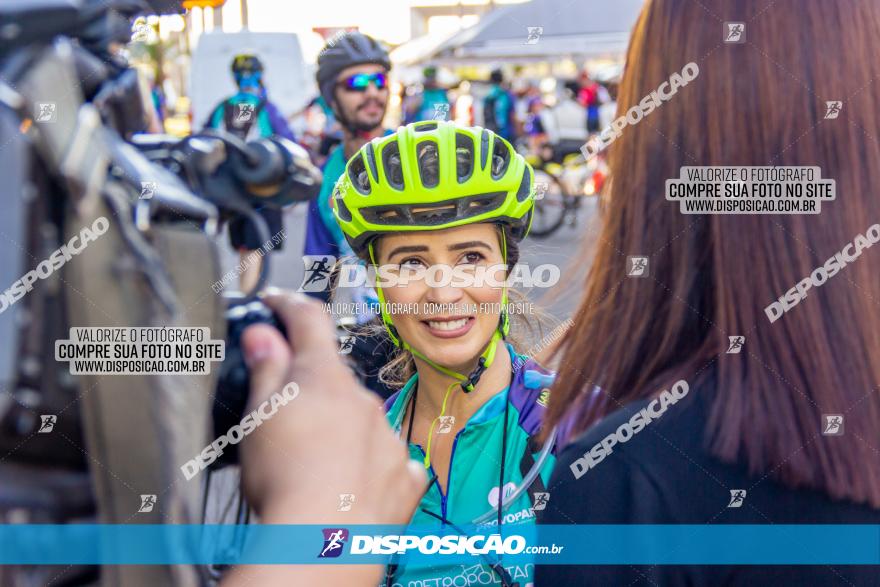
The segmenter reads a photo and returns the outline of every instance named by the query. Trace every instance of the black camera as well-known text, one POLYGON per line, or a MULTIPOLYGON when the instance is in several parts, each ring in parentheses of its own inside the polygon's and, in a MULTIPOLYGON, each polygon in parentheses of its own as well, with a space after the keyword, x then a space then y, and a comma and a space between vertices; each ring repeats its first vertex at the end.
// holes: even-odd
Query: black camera
MULTIPOLYGON (((0 459, 0 518, 32 499, 33 519, 62 521, 95 510, 92 493, 109 519, 126 519, 114 511, 118 491, 110 489, 126 466, 125 450, 142 452, 147 463, 166 458, 185 460, 212 432, 223 433, 243 417, 249 381, 239 345, 243 329, 259 321, 284 329, 254 294, 267 283, 270 266, 265 256, 257 288, 238 297, 223 297, 207 288, 220 272, 215 241, 224 222, 245 218, 268 243, 272 236, 255 207, 281 208, 317 197, 322 177, 304 149, 289 140, 273 137, 247 142, 224 132, 204 132, 183 138, 143 134, 147 121, 143 90, 136 74, 112 49, 131 38, 131 21, 136 14, 155 13, 154 4, 138 0, 9 0, 0 7, 0 137, 3 144, 0 229, 15 245, 0 249, 0 287, 16 283, 41 259, 47 259, 70 239, 72 230, 97 218, 112 224, 107 236, 77 257, 14 300, 0 291, 0 451, 10 458, 0 459), (69 327, 88 326, 209 326, 227 341, 225 361, 216 372, 200 379, 108 376, 88 380, 71 376, 68 363, 56 361, 53 342, 67 338, 69 327), (115 446, 104 441, 107 435, 118 435, 127 427, 141 445, 115 446), (148 437, 158 438, 159 451, 143 445, 148 437), (47 434, 45 418, 52 416, 55 435, 47 434), (199 387, 217 381, 208 398, 199 387), (27 487, 46 488, 39 496, 27 487), (131 392, 128 404, 119 398, 131 392)), ((174 483, 173 470, 144 471, 144 485, 174 483)), ((181 502, 173 512, 188 511, 181 502)))

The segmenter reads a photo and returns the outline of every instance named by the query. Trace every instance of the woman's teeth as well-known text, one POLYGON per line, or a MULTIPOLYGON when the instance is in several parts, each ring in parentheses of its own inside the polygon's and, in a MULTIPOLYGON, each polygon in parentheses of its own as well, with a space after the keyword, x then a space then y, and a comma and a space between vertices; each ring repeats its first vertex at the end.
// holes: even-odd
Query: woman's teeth
POLYGON ((467 322, 468 318, 457 319, 459 320, 445 321, 428 321, 429 327, 433 329, 450 331, 458 329, 463 327, 467 322))

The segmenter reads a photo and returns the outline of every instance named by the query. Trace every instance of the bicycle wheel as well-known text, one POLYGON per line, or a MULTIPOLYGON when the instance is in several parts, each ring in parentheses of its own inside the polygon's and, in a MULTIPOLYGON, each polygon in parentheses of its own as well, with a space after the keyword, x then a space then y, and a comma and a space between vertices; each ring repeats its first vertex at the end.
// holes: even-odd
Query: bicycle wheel
POLYGON ((562 224, 567 211, 569 198, 561 181, 555 176, 541 169, 535 169, 535 181, 538 191, 535 202, 532 222, 529 234, 536 237, 547 237, 557 230, 562 224))

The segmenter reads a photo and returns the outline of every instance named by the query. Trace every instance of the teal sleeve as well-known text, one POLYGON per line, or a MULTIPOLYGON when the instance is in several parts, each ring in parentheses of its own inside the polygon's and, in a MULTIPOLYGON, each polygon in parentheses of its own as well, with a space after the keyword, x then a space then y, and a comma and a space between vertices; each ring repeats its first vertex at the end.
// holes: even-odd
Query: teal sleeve
POLYGON ((206 128, 216 129, 221 126, 225 102, 221 102, 214 110, 210 116, 206 125, 206 128))
POLYGON ((344 172, 346 163, 343 153, 342 144, 331 153, 326 162, 323 171, 323 181, 317 203, 318 212, 323 223, 332 236, 339 249, 341 256, 353 254, 331 209, 330 200, 335 183, 344 172))

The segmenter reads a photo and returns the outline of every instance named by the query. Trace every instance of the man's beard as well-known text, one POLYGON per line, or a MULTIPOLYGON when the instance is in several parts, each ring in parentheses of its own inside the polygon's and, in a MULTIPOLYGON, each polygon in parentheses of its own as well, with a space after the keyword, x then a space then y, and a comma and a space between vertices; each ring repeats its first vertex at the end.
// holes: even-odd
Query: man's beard
POLYGON ((387 103, 383 103, 377 100, 369 100, 360 105, 355 111, 355 117, 350 118, 346 116, 347 125, 351 131, 360 133, 373 131, 380 127, 387 107, 387 103), (372 102, 378 105, 382 108, 382 114, 375 123, 358 120, 356 117, 360 110, 372 102))

